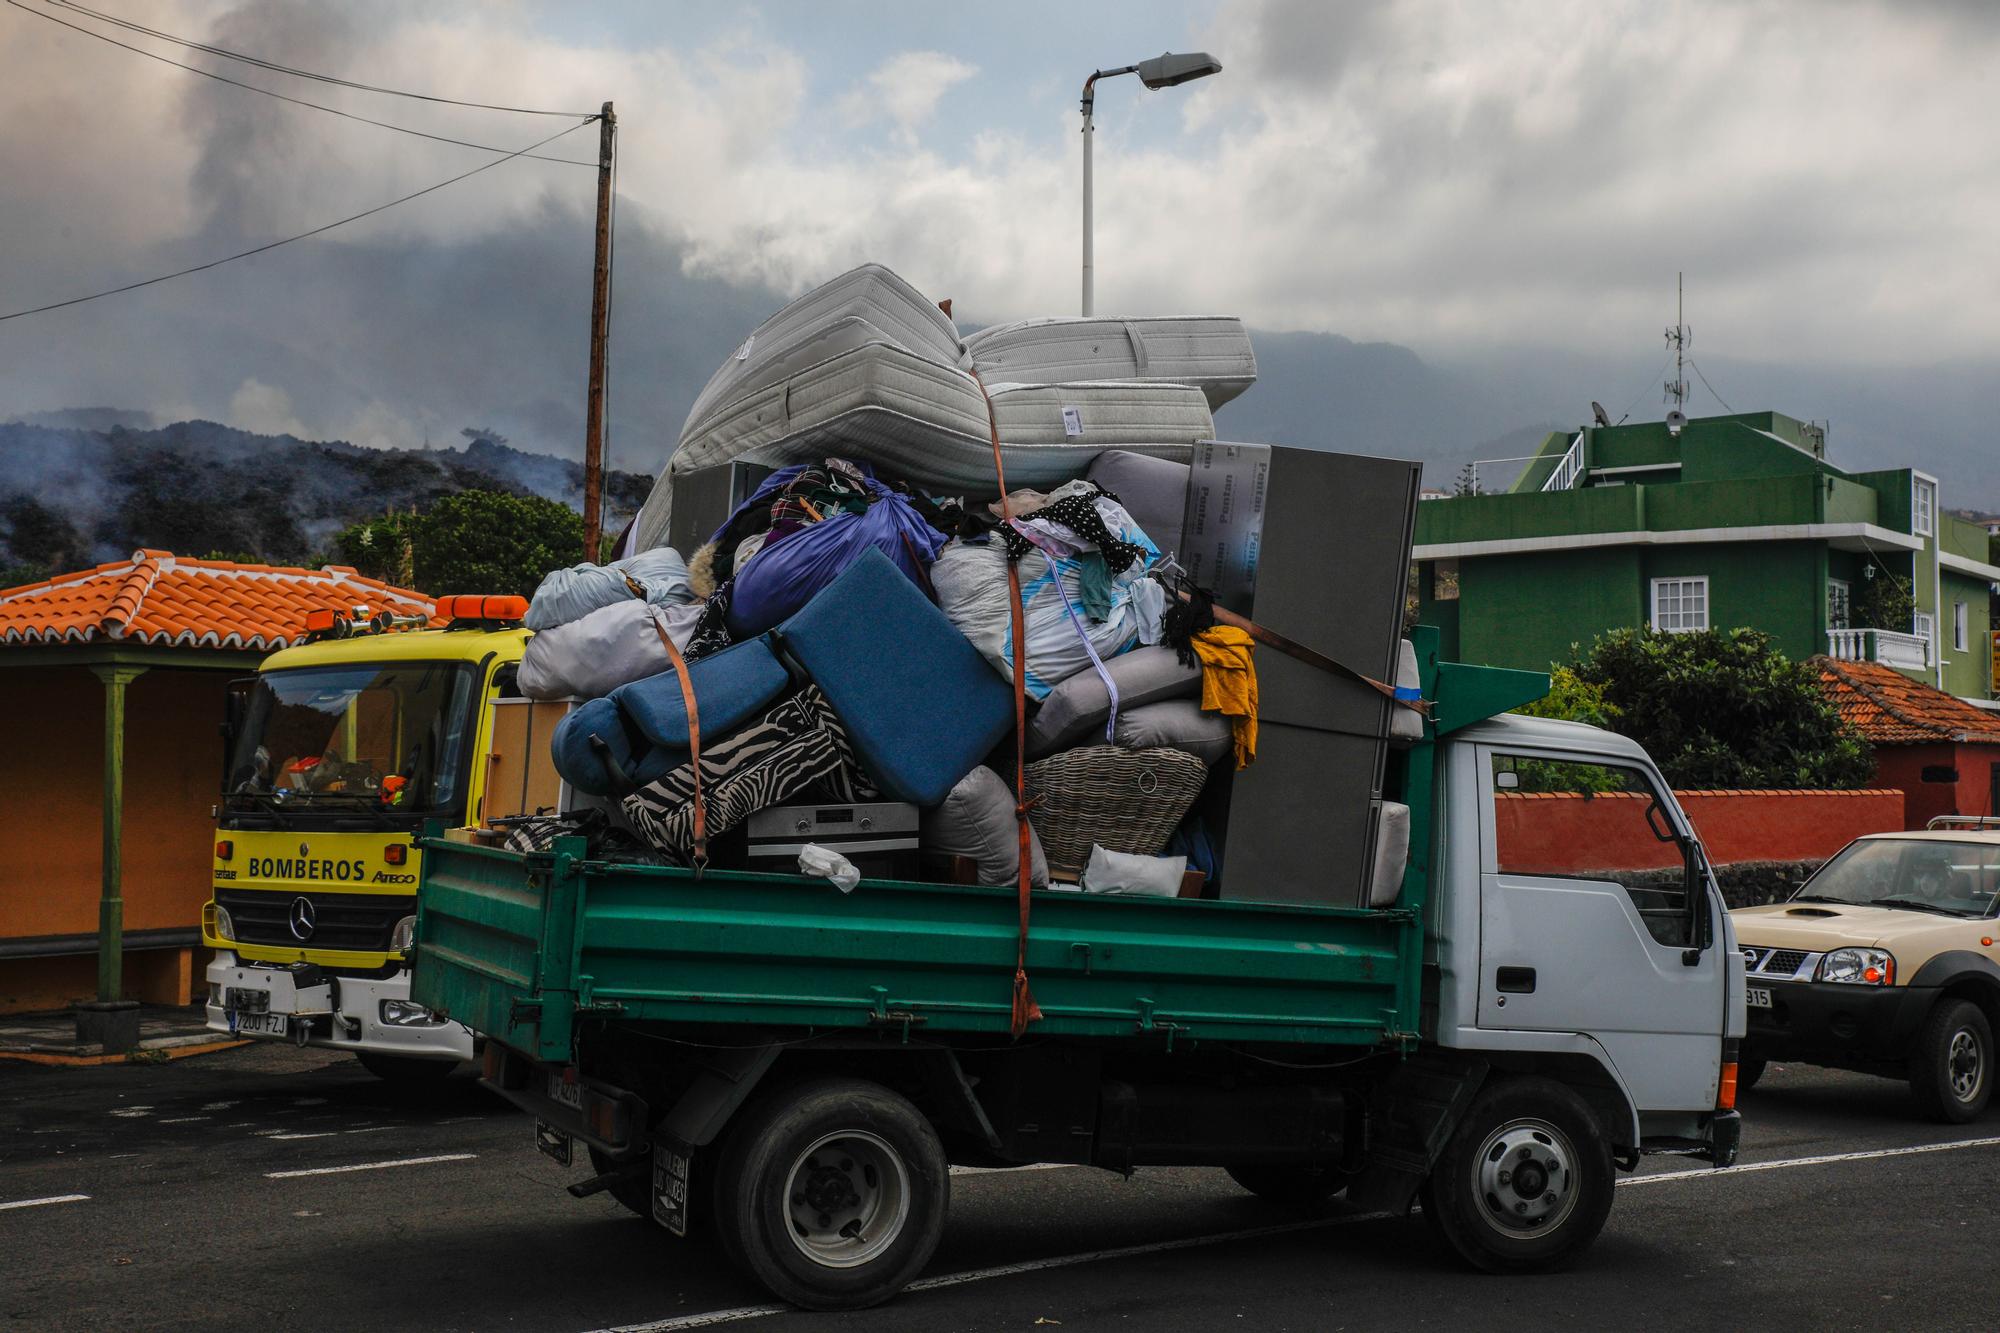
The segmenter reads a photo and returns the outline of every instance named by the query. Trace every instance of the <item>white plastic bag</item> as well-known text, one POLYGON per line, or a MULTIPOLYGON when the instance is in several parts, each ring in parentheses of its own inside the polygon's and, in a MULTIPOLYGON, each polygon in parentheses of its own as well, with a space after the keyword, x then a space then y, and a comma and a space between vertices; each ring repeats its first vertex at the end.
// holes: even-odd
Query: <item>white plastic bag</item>
POLYGON ((1114 852, 1094 844, 1082 878, 1082 889, 1088 893, 1107 895, 1177 897, 1188 865, 1186 856, 1160 857, 1114 852))
POLYGON ((640 598, 627 581, 628 576, 644 589, 642 601, 665 608, 696 601, 682 557, 670 547, 658 547, 606 565, 585 563, 549 572, 537 588, 523 623, 531 630, 545 630, 572 623, 603 607, 640 598))
POLYGON ((658 635, 663 628, 677 648, 685 648, 703 609, 700 604, 664 608, 629 599, 595 611, 576 621, 536 633, 528 641, 518 673, 519 687, 526 696, 538 699, 597 698, 626 683, 673 669, 658 635))
POLYGON ((816 844, 806 844, 799 853, 800 874, 828 878, 844 894, 851 893, 861 878, 858 868, 842 854, 816 844))

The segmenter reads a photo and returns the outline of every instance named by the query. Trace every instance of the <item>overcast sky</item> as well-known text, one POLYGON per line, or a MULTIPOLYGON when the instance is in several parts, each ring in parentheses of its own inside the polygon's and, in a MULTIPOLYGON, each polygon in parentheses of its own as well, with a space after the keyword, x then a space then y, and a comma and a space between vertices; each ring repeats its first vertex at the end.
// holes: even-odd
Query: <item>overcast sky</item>
MULTIPOLYGON (((1208 49, 1226 66, 1219 77, 1155 94, 1128 78, 1103 85, 1096 142, 1099 312, 1239 314, 1258 329, 1331 332, 1465 357, 1505 347, 1657 358, 1678 269, 1686 269, 1697 356, 1867 371, 2000 360, 1999 4, 1801 0, 1763 3, 1221 0, 969 4, 893 3, 302 4, 90 1, 158 28, 357 80, 485 102, 588 111, 614 99, 622 128, 614 418, 637 463, 653 461, 680 426, 669 415, 773 302, 865 259, 886 262, 975 324, 1076 309, 1080 82, 1092 70, 1172 49, 1208 49)), ((490 420, 532 447, 570 448, 582 394, 593 171, 517 160, 351 228, 149 290, 0 325, 0 415, 100 403, 390 445, 490 420)), ((314 226, 466 170, 491 157, 288 106, 127 53, 12 8, 0 8, 0 314, 141 278, 314 226)), ((560 119, 445 108, 307 83, 115 33, 134 44, 355 113, 512 149, 562 129, 560 119)), ((587 127, 544 151, 591 160, 597 132, 587 127)), ((37 0, 22 2, 89 28, 93 21, 37 0)))

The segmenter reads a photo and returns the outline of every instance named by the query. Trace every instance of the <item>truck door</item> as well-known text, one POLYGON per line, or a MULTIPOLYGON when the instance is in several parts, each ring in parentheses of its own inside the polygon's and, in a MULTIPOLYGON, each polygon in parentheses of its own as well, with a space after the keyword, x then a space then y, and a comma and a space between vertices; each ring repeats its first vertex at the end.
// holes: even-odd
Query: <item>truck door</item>
POLYGON ((1626 762, 1490 748, 1480 766, 1482 820, 1479 1026, 1488 1030, 1587 1032, 1604 1046, 1643 1110, 1707 1110, 1715 1104, 1725 1010, 1718 930, 1705 861, 1679 809, 1650 772, 1626 762))

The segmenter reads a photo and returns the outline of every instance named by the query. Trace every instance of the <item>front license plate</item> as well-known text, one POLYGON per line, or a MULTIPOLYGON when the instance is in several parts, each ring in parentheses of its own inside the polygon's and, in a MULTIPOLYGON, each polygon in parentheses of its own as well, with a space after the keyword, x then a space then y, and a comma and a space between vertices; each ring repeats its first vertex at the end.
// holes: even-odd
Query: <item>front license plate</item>
POLYGON ((573 1164, 573 1141, 569 1136, 546 1123, 538 1120, 535 1129, 538 1149, 561 1165, 567 1167, 573 1164))
POLYGON ((230 1016, 233 1028, 236 1032, 262 1035, 287 1036, 289 1028, 288 1016, 281 1014, 232 1011, 230 1016))
POLYGON ((656 1143, 653 1149, 653 1219, 677 1236, 686 1237, 688 1222, 687 1214, 688 1184, 692 1158, 686 1151, 656 1143))
POLYGON ((581 1084, 566 1081, 561 1071, 552 1071, 547 1074, 547 1097, 560 1105, 581 1111, 581 1084))
POLYGON ((1764 987, 1746 987, 1746 994, 1747 1006, 1768 1009, 1773 1007, 1771 990, 1764 987))

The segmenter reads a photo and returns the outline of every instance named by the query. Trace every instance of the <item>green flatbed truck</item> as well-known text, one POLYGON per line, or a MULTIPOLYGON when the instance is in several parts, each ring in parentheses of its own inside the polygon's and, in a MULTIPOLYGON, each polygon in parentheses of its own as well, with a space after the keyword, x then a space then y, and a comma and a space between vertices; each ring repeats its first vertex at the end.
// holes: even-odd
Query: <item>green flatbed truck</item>
MULTIPOLYGON (((435 838, 424 845, 413 998, 484 1035, 486 1082, 534 1116, 541 1147, 564 1162, 580 1142, 596 1172, 571 1192, 604 1191, 680 1236, 701 1232, 778 1296, 810 1308, 850 1308, 887 1300, 925 1267, 944 1226, 951 1166, 1074 1163, 1124 1171, 1155 1165, 1214 1165, 1278 1206, 1313 1206, 1344 1189, 1353 1203, 1406 1211, 1413 1199, 1453 1250, 1487 1271, 1531 1271, 1566 1263, 1588 1246, 1608 1216, 1615 1174, 1657 1150, 1728 1164, 1735 1155, 1734 1058, 1744 1024, 1742 962, 1697 837, 1639 746, 1591 727, 1504 713, 1546 691, 1546 676, 1437 662, 1434 633, 1413 635, 1432 712, 1421 741, 1392 758, 1388 793, 1412 809, 1409 863, 1396 901, 1382 909, 1254 901, 1238 884, 1219 902, 1034 892, 1025 964, 1042 1016, 1019 1040, 1009 1035, 1019 909, 1011 889, 866 880, 851 895, 799 875, 693 871, 592 860, 579 837, 527 855, 435 838), (1582 773, 1586 790, 1616 790, 1661 843, 1665 865, 1582 874, 1537 866, 1508 800, 1582 773)), ((1298 792, 1300 837, 1311 837, 1313 792, 1298 792)))

